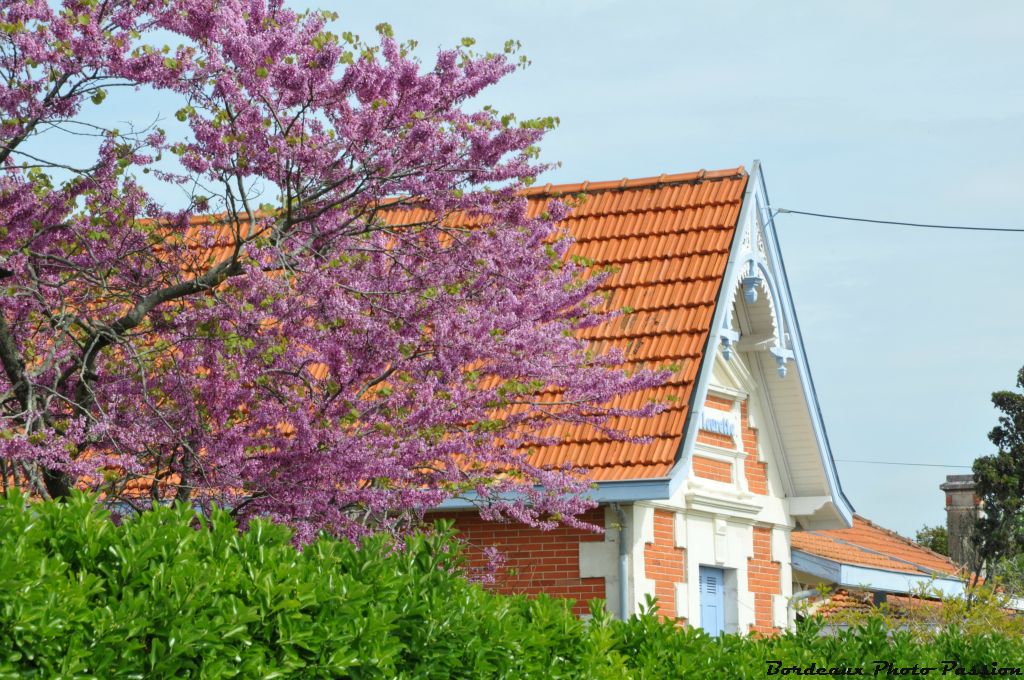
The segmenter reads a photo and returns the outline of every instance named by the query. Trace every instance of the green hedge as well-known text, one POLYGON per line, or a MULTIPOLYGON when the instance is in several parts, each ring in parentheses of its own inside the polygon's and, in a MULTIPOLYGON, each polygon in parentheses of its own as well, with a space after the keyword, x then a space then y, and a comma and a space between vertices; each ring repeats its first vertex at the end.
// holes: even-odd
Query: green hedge
POLYGON ((459 550, 445 535, 411 537, 401 551, 390 550, 384 539, 370 540, 360 550, 345 542, 324 539, 296 552, 286 528, 260 522, 241 533, 223 512, 207 523, 186 509, 161 508, 116 526, 91 498, 78 495, 65 504, 27 504, 16 493, 0 499, 0 678, 283 678, 485 678, 765 678, 773 659, 785 667, 846 666, 874 675, 876 659, 899 667, 936 666, 953 659, 968 669, 981 664, 1024 668, 1024 642, 996 635, 965 636, 951 628, 919 641, 904 633, 890 634, 880 619, 835 637, 821 636, 814 620, 794 633, 764 640, 727 636, 714 641, 699 631, 676 628, 650 614, 619 623, 597 609, 589 623, 575 618, 565 600, 497 596, 458 576, 459 550))

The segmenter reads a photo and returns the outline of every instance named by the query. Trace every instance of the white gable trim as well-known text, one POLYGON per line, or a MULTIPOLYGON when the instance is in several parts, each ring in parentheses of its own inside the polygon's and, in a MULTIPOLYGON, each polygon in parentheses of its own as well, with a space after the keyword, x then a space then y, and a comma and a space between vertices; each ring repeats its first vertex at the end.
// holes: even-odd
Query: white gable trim
MULTIPOLYGON (((692 457, 698 432, 697 419, 694 414, 702 410, 708 394, 720 342, 719 329, 726 328, 731 314, 729 307, 732 295, 732 282, 736 280, 739 264, 737 256, 739 240, 737 232, 734 237, 718 296, 707 340, 703 352, 701 364, 697 377, 697 382, 691 394, 682 441, 676 463, 670 473, 670 479, 674 482, 670 485, 673 495, 685 479, 691 477, 692 457)), ((750 214, 754 204, 754 179, 751 175, 746 185, 737 222, 737 230, 750 219, 750 214)), ((754 173, 759 172, 759 161, 754 162, 754 173)))
POLYGON ((782 307, 783 314, 786 319, 798 375, 811 412, 811 421, 819 447, 821 461, 828 479, 828 487, 837 511, 848 526, 852 526, 853 508, 842 489, 810 370, 780 248, 760 163, 756 161, 751 181, 757 184, 759 191, 755 196, 758 201, 759 213, 762 217, 769 255, 778 266, 779 286, 782 294, 778 301, 782 307))
MULTIPOLYGON (((755 161, 745 190, 737 227, 696 385, 692 395, 685 433, 678 460, 670 475, 673 490, 690 475, 697 434, 697 416, 704 407, 720 346, 723 354, 741 347, 743 340, 732 323, 732 303, 735 295, 758 290, 768 298, 771 305, 773 331, 769 336, 750 339, 772 355, 781 369, 791 360, 795 365, 798 380, 809 411, 809 417, 827 487, 815 493, 815 498, 825 494, 834 516, 841 525, 852 526, 853 508, 842 491, 813 384, 775 230, 760 161, 755 161)), ((762 397, 766 406, 770 406, 770 397, 766 392, 762 397)), ((779 447, 778 455, 786 456, 784 448, 779 447)))

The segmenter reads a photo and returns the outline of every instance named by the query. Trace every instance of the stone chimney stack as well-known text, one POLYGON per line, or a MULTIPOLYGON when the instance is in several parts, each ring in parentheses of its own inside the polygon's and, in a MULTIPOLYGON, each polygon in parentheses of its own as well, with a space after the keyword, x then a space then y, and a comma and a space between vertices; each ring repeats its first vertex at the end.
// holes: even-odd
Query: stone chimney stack
POLYGON ((945 482, 939 488, 946 493, 945 507, 947 516, 947 526, 949 555, 952 561, 959 565, 968 565, 972 562, 973 551, 970 541, 971 532, 979 510, 978 500, 975 494, 975 483, 972 475, 948 475, 945 482))

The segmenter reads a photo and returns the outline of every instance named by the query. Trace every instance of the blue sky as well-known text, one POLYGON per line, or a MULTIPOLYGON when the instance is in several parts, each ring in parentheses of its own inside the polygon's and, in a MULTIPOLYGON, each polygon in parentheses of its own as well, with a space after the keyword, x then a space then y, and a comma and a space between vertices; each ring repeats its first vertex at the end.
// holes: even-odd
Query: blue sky
MULTIPOLYGON (((746 165, 761 158, 774 207, 919 222, 1024 227, 1024 77, 1024 4, 1000 1, 971 6, 950 1, 813 3, 526 0, 505 3, 379 0, 375 2, 317 4, 340 12, 338 27, 370 37, 377 22, 390 21, 400 39, 416 38, 426 62, 438 48, 472 35, 482 50, 499 50, 507 38, 519 39, 532 62, 481 99, 520 116, 558 115, 563 123, 545 141, 543 157, 563 164, 541 180, 555 182, 593 181, 746 165)), ((777 225, 798 315, 836 459, 962 465, 993 449, 985 436, 998 417, 989 401, 992 390, 1010 388, 1024 359, 1024 302, 1020 293, 1024 235, 916 230, 779 215, 777 225)), ((968 470, 838 463, 845 491, 860 514, 909 536, 922 525, 944 523, 943 495, 938 488, 945 475, 968 470)), ((107 101, 121 113, 151 122, 156 109, 171 129, 178 101, 115 92, 107 101)))
MULTIPOLYGON (((564 164, 543 179, 555 182, 614 179, 763 162, 773 206, 888 219, 987 226, 1024 226, 1024 49, 1024 6, 1018 3, 890 2, 818 3, 583 1, 439 2, 334 3, 342 25, 368 36, 377 22, 390 21, 399 37, 419 39, 423 56, 464 36, 477 37, 481 49, 498 49, 508 37, 520 39, 533 64, 492 91, 486 102, 523 115, 557 114, 563 122, 544 145, 544 157, 564 164)), ((965 233, 903 229, 780 215, 777 224, 806 347, 836 458, 962 465, 993 449, 985 436, 997 421, 989 393, 1011 387, 1024 360, 1024 302, 1020 293, 1024 234, 965 233)), ((946 474, 968 470, 838 463, 845 490, 860 514, 909 536, 922 525, 944 523, 943 494, 937 489, 946 474)))

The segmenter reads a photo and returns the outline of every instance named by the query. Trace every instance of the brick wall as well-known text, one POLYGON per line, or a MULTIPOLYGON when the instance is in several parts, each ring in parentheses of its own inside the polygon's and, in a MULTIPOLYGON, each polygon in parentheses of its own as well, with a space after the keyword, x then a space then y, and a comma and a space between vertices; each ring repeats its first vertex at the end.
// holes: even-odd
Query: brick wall
POLYGON ((659 613, 669 619, 678 616, 676 605, 676 584, 685 582, 685 550, 675 546, 674 524, 676 520, 676 513, 663 510, 655 510, 653 520, 654 542, 645 544, 644 560, 645 564, 645 577, 655 582, 655 595, 658 599, 659 613))
POLYGON ((711 394, 709 394, 705 401, 705 406, 727 411, 731 410, 734 402, 729 398, 711 394))
MULTIPOLYGON (((703 430, 699 430, 697 436, 697 442, 705 444, 730 449, 735 449, 735 445, 732 437, 717 433, 703 430)), ((732 410, 733 402, 729 399, 713 395, 709 395, 705 401, 705 408, 714 409, 728 413, 732 410)))
POLYGON ((729 483, 733 482, 732 471, 733 466, 730 462, 712 459, 695 454, 692 459, 692 469, 695 476, 711 480, 729 483))
POLYGON ((750 592, 754 594, 755 608, 755 623, 751 625, 750 631, 763 634, 779 633, 779 629, 773 626, 772 607, 773 596, 781 594, 781 569, 779 561, 773 561, 771 551, 771 529, 766 527, 753 527, 753 557, 748 558, 748 585, 750 592))
MULTIPOLYGON (((743 467, 743 472, 749 489, 753 494, 768 495, 767 464, 758 460, 758 431, 750 426, 747 400, 740 403, 740 434, 746 454, 743 467)), ((733 482, 731 466, 727 463, 699 457, 695 455, 693 461, 693 472, 695 476, 718 481, 733 482)), ((697 442, 703 444, 736 450, 732 437, 702 430, 697 433, 697 442)), ((705 407, 722 411, 730 411, 733 406, 733 400, 709 394, 705 402, 705 407)))
MULTIPOLYGON (((574 613, 581 614, 589 613, 587 602, 592 599, 606 597, 604 578, 579 578, 579 543, 605 540, 602 534, 561 526, 550 531, 543 531, 517 523, 500 523, 483 521, 474 511, 441 515, 455 520, 460 536, 468 543, 467 554, 471 567, 483 568, 487 565, 483 555, 483 549, 494 546, 504 555, 505 562, 492 588, 501 593, 535 595, 543 592, 549 595, 575 599, 574 613)), ((604 528, 604 509, 597 508, 586 513, 581 519, 604 528)))
POLYGON ((701 430, 697 434, 697 442, 703 444, 734 450, 736 448, 733 438, 727 435, 701 430))
POLYGON ((746 455, 744 463, 744 470, 749 490, 753 493, 764 495, 768 495, 767 470, 766 463, 759 461, 758 436, 757 430, 749 426, 748 405, 745 400, 741 405, 741 421, 743 444, 746 455))

